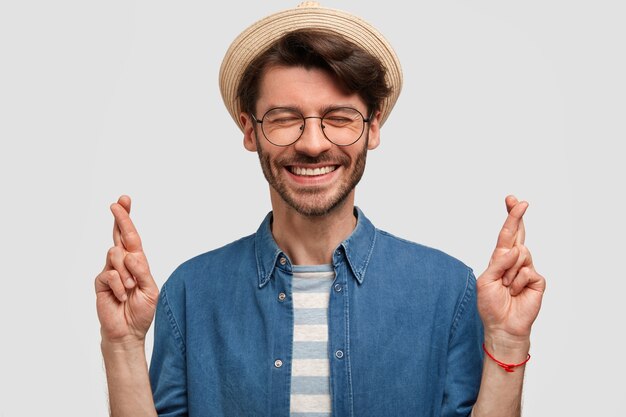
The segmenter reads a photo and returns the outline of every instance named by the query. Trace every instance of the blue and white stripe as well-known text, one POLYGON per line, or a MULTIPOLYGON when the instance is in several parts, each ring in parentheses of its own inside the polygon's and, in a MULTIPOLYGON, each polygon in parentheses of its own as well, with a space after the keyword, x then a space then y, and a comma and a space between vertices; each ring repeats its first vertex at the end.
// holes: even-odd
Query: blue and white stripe
POLYGON ((329 379, 328 326, 328 306, 331 286, 335 276, 332 265, 320 265, 318 266, 294 266, 293 271, 294 333, 290 412, 292 417, 331 417, 331 401, 329 379))

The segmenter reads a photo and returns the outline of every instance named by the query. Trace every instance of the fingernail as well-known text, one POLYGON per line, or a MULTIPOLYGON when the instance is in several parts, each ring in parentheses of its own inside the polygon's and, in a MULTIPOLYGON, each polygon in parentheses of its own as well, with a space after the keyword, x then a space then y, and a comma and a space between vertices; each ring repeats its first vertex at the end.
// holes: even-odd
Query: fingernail
POLYGON ((123 302, 127 301, 128 297, 127 294, 124 294, 122 297, 122 302, 123 302))
POLYGON ((135 283, 133 279, 131 278, 130 278, 126 280, 126 286, 127 288, 131 288, 133 287, 135 283))

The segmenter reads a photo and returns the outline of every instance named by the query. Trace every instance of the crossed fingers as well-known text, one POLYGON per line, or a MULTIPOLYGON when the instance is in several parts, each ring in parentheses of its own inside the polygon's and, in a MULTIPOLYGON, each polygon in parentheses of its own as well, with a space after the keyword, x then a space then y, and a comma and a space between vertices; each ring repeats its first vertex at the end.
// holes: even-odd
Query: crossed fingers
POLYGON ((515 246, 520 246, 524 244, 525 238, 525 230, 523 222, 523 217, 528 207, 528 203, 524 201, 518 202, 516 198, 512 196, 508 196, 506 200, 508 215, 498 236, 496 247, 494 253, 497 252, 507 251, 511 249, 515 246))
POLYGON ((131 203, 129 196, 121 196, 117 203, 113 203, 110 207, 115 219, 113 230, 113 238, 115 246, 119 246, 130 252, 142 252, 143 250, 140 237, 134 225, 129 216, 131 203))
POLYGON ((114 245, 108 250, 103 271, 99 274, 96 280, 96 292, 111 290, 117 299, 122 302, 127 300, 127 291, 144 282, 148 282, 152 279, 150 273, 142 246, 141 239, 129 215, 131 204, 129 196, 121 196, 117 203, 113 203, 110 208, 114 216, 113 235, 114 245))
POLYGON ((505 262, 499 262, 498 268, 507 267, 502 272, 501 279, 504 286, 508 287, 511 295, 518 295, 532 281, 534 281, 536 273, 534 269, 531 253, 525 245, 525 229, 523 221, 523 217, 528 207, 528 203, 524 201, 520 202, 513 196, 508 196, 505 201, 507 207, 508 215, 499 234, 492 258, 490 264, 498 259, 507 258, 505 262))

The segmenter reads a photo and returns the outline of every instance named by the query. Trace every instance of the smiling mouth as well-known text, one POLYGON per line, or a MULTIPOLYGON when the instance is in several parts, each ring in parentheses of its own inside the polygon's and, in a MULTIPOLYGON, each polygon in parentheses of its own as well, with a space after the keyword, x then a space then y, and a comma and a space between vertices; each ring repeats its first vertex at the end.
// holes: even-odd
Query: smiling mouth
POLYGON ((306 168, 294 166, 289 166, 288 168, 291 173, 298 176, 318 176, 327 174, 335 170, 338 167, 333 165, 332 166, 328 166, 313 168, 306 168))

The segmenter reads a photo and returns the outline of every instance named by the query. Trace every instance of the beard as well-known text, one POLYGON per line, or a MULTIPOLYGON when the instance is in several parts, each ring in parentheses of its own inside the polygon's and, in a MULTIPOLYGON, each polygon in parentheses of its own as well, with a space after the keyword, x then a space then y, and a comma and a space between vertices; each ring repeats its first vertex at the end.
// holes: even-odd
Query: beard
POLYGON ((347 155, 343 153, 332 154, 329 150, 315 157, 298 153, 288 156, 280 157, 272 161, 267 153, 263 152, 257 135, 256 139, 258 154, 263 173, 269 184, 290 207, 300 214, 307 217, 318 217, 326 215, 342 205, 359 182, 364 172, 366 160, 368 135, 365 139, 365 145, 354 161, 347 155), (288 186, 284 176, 285 167, 291 165, 324 164, 341 166, 346 172, 338 185, 333 185, 332 190, 326 190, 322 187, 303 187, 293 188, 288 186))

